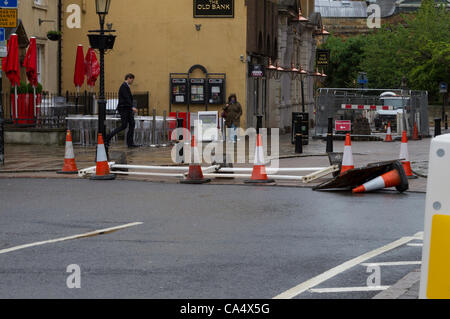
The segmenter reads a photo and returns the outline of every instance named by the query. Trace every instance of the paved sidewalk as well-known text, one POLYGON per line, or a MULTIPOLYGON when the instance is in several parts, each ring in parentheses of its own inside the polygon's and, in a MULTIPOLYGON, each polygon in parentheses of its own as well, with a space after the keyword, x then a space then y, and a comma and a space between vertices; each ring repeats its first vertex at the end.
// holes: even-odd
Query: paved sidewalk
MULTIPOLYGON (((52 146, 41 146, 5 145, 5 165, 0 168, 0 177, 9 178, 23 177, 58 178, 79 178, 76 176, 61 176, 54 173, 62 168, 64 156, 64 147, 52 146)), ((295 154, 295 149, 290 140, 290 135, 284 135, 280 137, 279 162, 280 167, 326 167, 330 165, 326 151, 326 141, 310 139, 309 145, 305 145, 302 154, 295 154)), ((351 143, 356 168, 374 162, 397 159, 400 152, 400 142, 396 141, 392 143, 355 141, 351 143)), ((120 151, 126 153, 128 164, 143 165, 173 165, 171 158, 172 147, 160 148, 143 147, 130 150, 120 144, 112 145, 110 151, 120 151)), ((410 158, 414 172, 423 177, 410 181, 410 191, 417 192, 426 192, 426 177, 428 166, 429 148, 431 139, 424 139, 419 141, 409 141, 408 145, 410 158)), ((76 161, 78 169, 90 167, 95 165, 96 147, 81 147, 75 146, 76 161)), ((277 181, 278 186, 288 186, 311 187, 328 179, 324 178, 310 184, 288 181, 277 181)), ((246 163, 235 164, 235 167, 252 167, 253 163, 254 151, 247 144, 246 163)), ((161 182, 178 182, 172 178, 157 178, 129 177, 119 176, 120 179, 146 180, 161 182)), ((229 184, 242 184, 242 180, 228 180, 216 180, 212 183, 229 184)), ((334 141, 334 152, 342 152, 344 147, 344 141, 334 141)))
POLYGON ((395 284, 386 290, 376 295, 373 299, 419 299, 420 278, 421 272, 420 268, 412 272, 407 275, 395 284))

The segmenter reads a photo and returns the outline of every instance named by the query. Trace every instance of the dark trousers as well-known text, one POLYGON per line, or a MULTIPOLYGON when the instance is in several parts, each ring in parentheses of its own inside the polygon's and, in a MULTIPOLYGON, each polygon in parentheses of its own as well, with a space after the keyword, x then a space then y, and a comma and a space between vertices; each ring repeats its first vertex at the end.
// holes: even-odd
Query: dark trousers
POLYGON ((129 146, 134 145, 134 134, 135 124, 134 115, 132 109, 122 110, 118 109, 121 119, 121 126, 117 128, 109 134, 107 136, 105 142, 109 145, 110 140, 116 135, 121 132, 127 129, 128 126, 128 131, 126 139, 128 147, 129 146))

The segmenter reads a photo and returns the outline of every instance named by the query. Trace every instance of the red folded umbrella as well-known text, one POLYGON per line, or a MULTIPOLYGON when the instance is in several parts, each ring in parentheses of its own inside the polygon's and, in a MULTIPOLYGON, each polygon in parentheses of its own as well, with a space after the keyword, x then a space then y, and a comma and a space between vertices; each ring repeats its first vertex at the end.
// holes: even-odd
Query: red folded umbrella
POLYGON ((28 80, 32 86, 36 88, 38 84, 37 69, 37 52, 36 39, 37 38, 34 37, 30 38, 30 44, 26 54, 25 59, 23 65, 26 69, 26 72, 28 80))
POLYGON ((18 109, 17 88, 20 84, 20 72, 19 55, 19 51, 17 34, 12 34, 9 39, 7 46, 7 57, 2 59, 2 69, 5 73, 11 83, 11 85, 15 87, 15 113, 11 110, 13 115, 14 113, 17 120, 18 116, 18 109))
POLYGON ((30 44, 26 54, 25 59, 23 65, 26 69, 26 73, 28 80, 34 89, 33 100, 33 113, 36 117, 36 88, 38 84, 37 67, 37 53, 36 38, 31 36, 30 40, 30 44))
POLYGON ((12 86, 20 86, 20 75, 19 54, 18 39, 16 34, 12 34, 8 42, 7 47, 7 57, 3 59, 2 64, 2 68, 6 75, 10 81, 12 86))
POLYGON ((83 47, 82 45, 78 45, 77 50, 76 60, 74 76, 74 84, 77 89, 77 93, 78 92, 80 87, 84 84, 85 78, 85 67, 84 60, 83 47))
POLYGON ((100 73, 100 66, 96 56, 95 51, 91 48, 89 48, 85 58, 85 67, 86 71, 87 83, 91 88, 95 86, 96 81, 100 73))

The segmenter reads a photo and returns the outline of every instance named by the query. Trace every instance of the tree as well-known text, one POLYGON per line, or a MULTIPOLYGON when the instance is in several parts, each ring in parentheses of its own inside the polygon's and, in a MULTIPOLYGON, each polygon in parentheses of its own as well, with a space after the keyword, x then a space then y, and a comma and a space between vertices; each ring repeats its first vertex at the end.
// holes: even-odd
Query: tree
POLYGON ((342 88, 349 87, 355 87, 355 81, 359 71, 361 71, 360 65, 363 57, 363 52, 362 50, 365 44, 366 40, 363 36, 360 36, 349 38, 345 41, 337 37, 332 36, 328 40, 321 48, 330 50, 330 59, 327 71, 327 73, 332 76, 327 77, 325 84, 328 87, 342 88))
POLYGON ((431 100, 437 100, 439 96, 438 89, 438 82, 450 82, 450 12, 442 5, 436 8, 434 0, 424 0, 418 12, 414 14, 402 15, 403 22, 396 25, 386 25, 370 34, 365 36, 358 36, 343 40, 336 37, 330 37, 324 47, 331 50, 330 66, 327 72, 329 76, 326 86, 335 86, 354 87, 353 82, 360 71, 366 72, 369 80, 369 88, 399 88, 402 77, 407 76, 409 89, 422 90, 428 90, 431 100))

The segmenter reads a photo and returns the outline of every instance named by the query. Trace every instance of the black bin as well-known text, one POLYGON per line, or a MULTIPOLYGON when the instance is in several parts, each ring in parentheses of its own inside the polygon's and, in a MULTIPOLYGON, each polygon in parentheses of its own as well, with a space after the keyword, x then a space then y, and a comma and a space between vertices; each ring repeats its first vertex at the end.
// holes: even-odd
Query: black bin
POLYGON ((304 145, 308 145, 309 143, 309 113, 296 112, 292 112, 292 126, 291 143, 295 145, 295 124, 298 120, 301 124, 301 130, 303 142, 302 144, 304 145))

